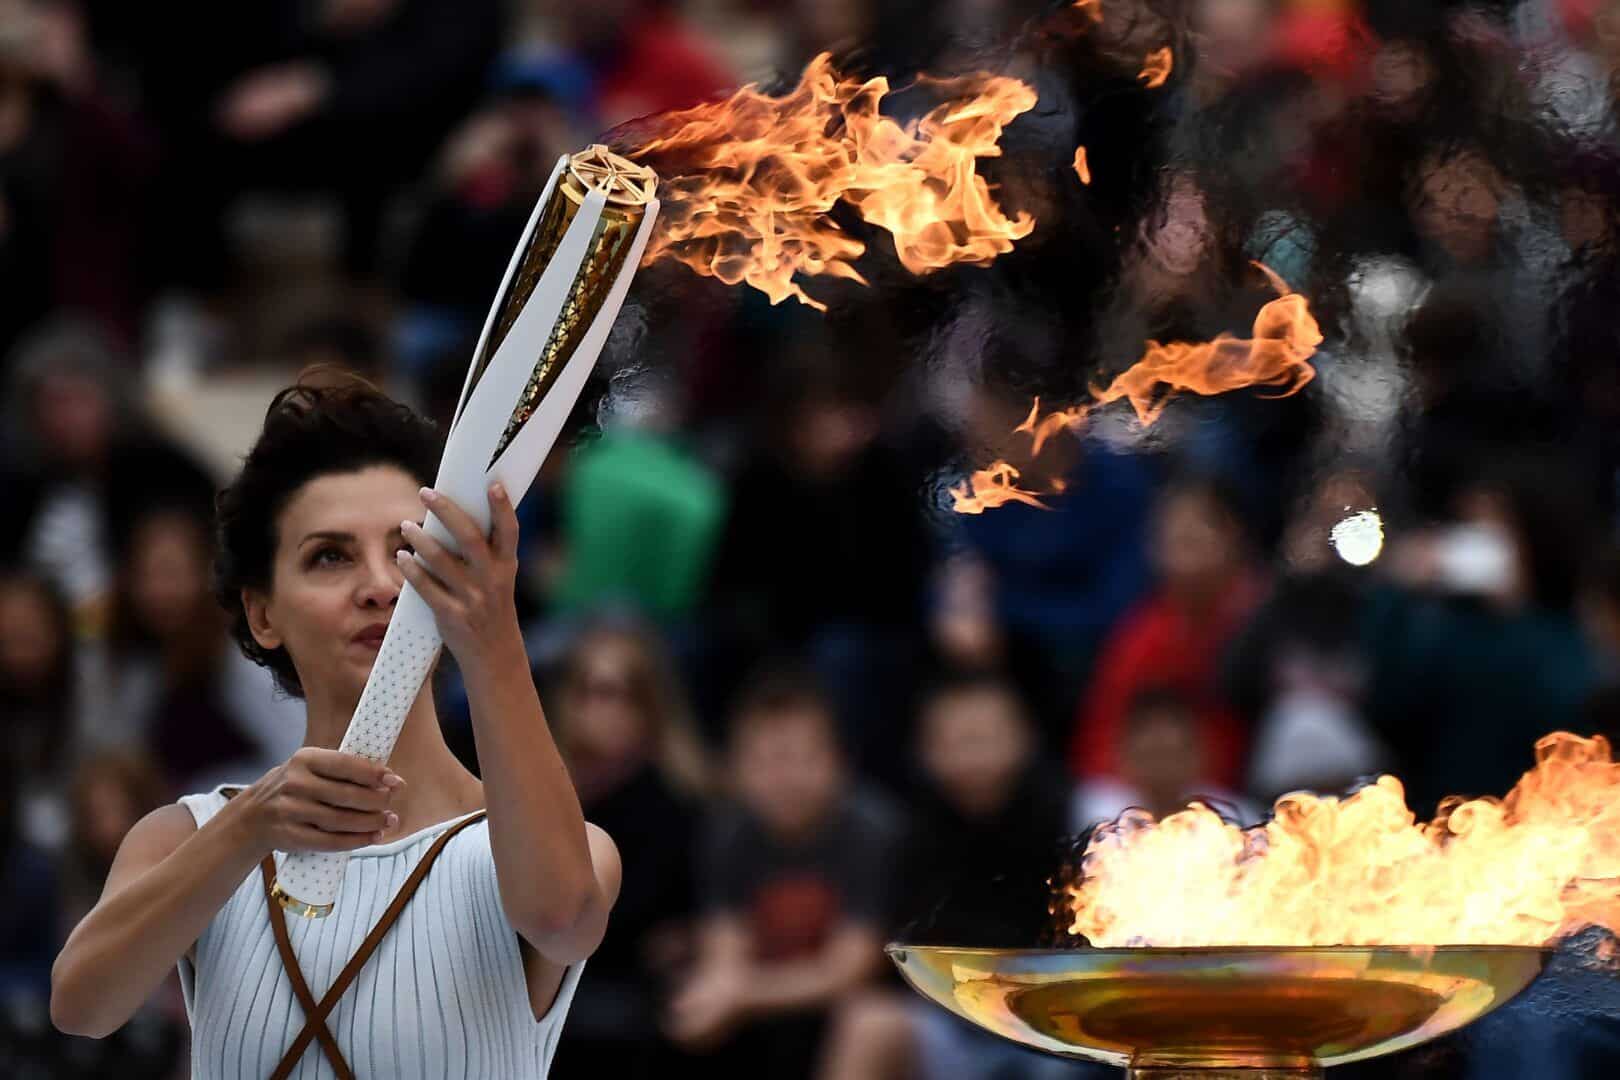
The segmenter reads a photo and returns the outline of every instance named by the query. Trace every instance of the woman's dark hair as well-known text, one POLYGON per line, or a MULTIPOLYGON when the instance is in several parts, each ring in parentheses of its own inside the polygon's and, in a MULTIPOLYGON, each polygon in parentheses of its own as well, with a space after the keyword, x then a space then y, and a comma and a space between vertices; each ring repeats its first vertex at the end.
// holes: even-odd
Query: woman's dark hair
POLYGON ((283 691, 300 698, 303 690, 290 657, 284 648, 266 650, 253 638, 241 600, 242 588, 270 590, 277 539, 277 518, 294 495, 313 479, 381 465, 397 466, 425 485, 433 481, 441 444, 435 426, 362 380, 350 377, 335 382, 328 374, 316 385, 307 377, 276 395, 268 409, 263 429, 234 481, 220 493, 216 503, 217 543, 214 583, 216 597, 231 616, 231 633, 246 657, 270 669, 283 691))

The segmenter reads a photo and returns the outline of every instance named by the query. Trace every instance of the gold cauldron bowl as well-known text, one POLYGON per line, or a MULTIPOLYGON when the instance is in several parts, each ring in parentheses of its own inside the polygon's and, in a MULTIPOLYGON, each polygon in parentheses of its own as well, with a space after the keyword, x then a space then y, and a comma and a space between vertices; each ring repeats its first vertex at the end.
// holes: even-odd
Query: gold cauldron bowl
POLYGON ((1542 972, 1552 950, 1517 946, 1125 948, 1058 950, 1010 950, 893 944, 886 950, 909 984, 922 996, 986 1030, 1039 1051, 1127 1068, 1132 1080, 1300 1080, 1320 1076, 1323 1068, 1405 1050, 1469 1024, 1519 994, 1542 972))

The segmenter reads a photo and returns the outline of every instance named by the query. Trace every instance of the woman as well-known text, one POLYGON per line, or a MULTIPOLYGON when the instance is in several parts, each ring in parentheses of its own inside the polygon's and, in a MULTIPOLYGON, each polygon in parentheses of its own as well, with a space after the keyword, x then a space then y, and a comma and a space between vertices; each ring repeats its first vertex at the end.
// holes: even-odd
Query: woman
POLYGON ((279 394, 237 480, 219 496, 218 588, 240 646, 306 704, 305 745, 253 784, 184 798, 143 818, 123 841, 99 903, 74 930, 52 970, 52 1019, 64 1031, 99 1037, 119 1028, 178 961, 193 1027, 194 1077, 438 1077, 544 1077, 583 962, 599 944, 620 882, 618 851, 605 833, 588 824, 542 716, 513 608, 517 529, 510 496, 496 484, 488 491, 493 529, 487 538, 463 509, 424 487, 438 455, 432 426, 369 388, 299 386, 279 394), (428 687, 416 699, 388 765, 335 751, 364 686, 404 580, 423 593, 466 681, 483 779, 464 769, 444 744, 428 687), (336 910, 323 920, 295 920, 267 902, 266 856, 275 850, 351 852, 336 910), (436 851, 438 859, 329 1013, 310 991, 326 994, 419 862, 436 851), (464 554, 455 558, 416 525, 424 504, 453 532, 464 554))

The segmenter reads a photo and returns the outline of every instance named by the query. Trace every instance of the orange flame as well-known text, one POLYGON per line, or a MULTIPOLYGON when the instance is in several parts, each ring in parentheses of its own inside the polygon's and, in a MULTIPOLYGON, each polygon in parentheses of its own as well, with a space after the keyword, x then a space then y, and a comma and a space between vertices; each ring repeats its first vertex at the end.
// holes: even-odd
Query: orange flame
POLYGON ((662 211, 644 261, 670 258, 729 284, 748 283, 778 303, 790 297, 823 311, 825 304, 810 297, 794 279, 799 275, 827 275, 865 283, 854 264, 867 245, 842 229, 829 214, 840 201, 892 235, 899 261, 918 275, 958 263, 988 263, 1035 228, 1029 213, 1004 214, 977 168, 978 159, 1000 155, 999 139, 1006 125, 1036 104, 1036 91, 1017 79, 983 73, 956 79, 919 81, 945 101, 921 117, 901 124, 879 111, 891 88, 884 77, 863 81, 840 77, 825 53, 808 65, 798 85, 783 97, 770 97, 751 84, 725 100, 669 115, 659 122, 662 134, 629 153, 636 158, 665 157, 662 211))
POLYGON ((1265 946, 1502 944, 1540 946, 1593 925, 1620 932, 1620 770, 1605 739, 1558 733, 1539 740, 1536 764, 1504 799, 1450 800, 1433 821, 1419 824, 1406 806, 1401 782, 1388 776, 1344 799, 1298 794, 1279 799, 1271 822, 1247 831, 1230 825, 1202 804, 1157 821, 1134 811, 1095 832, 1083 857, 1080 880, 1063 887, 1060 902, 1072 921, 1068 930, 1097 946, 1265 946))
POLYGON ((987 469, 976 471, 971 478, 959 487, 951 489, 954 511, 963 514, 978 514, 1010 502, 1020 502, 1043 509, 1050 509, 1041 501, 1039 493, 1020 488, 1017 482, 1020 476, 1019 470, 1007 462, 998 461, 987 469))
POLYGON ((1073 165, 1074 170, 1083 184, 1090 185, 1092 181, 1092 177, 1089 165, 1087 149, 1083 145, 1076 148, 1073 165))
POLYGON ((1138 77, 1148 89, 1161 88, 1168 80, 1174 68, 1173 53, 1170 47, 1163 47, 1148 55, 1138 77))
POLYGON ((1130 401, 1142 423, 1152 424, 1175 393, 1182 390, 1208 396, 1252 386, 1276 386, 1280 397, 1298 392, 1315 377, 1309 360, 1324 339, 1304 297, 1291 292, 1279 276, 1258 263, 1280 295, 1262 307, 1254 321, 1252 338, 1242 339, 1223 334, 1209 342, 1161 344, 1150 340, 1143 358, 1120 375, 1105 389, 1091 391, 1101 405, 1124 398, 1130 401))
MULTIPOLYGON (((1254 386, 1277 387, 1277 397, 1295 394, 1314 378, 1315 372, 1309 361, 1324 339, 1304 297, 1292 292, 1284 279, 1262 264, 1255 263, 1279 295, 1260 309, 1254 321, 1252 338, 1242 339, 1223 334, 1208 342, 1163 344, 1149 340, 1143 357, 1102 389, 1092 388, 1092 401, 1041 416, 1038 397, 1028 418, 1014 430, 1032 436, 1031 455, 1038 455, 1053 434, 1082 427, 1092 409, 1122 399, 1129 400, 1142 424, 1152 425, 1177 393, 1187 391, 1206 396, 1254 386)), ((979 513, 1014 500, 1041 507, 1040 494, 1017 487, 1018 471, 1005 461, 998 461, 952 490, 956 512, 979 513)))

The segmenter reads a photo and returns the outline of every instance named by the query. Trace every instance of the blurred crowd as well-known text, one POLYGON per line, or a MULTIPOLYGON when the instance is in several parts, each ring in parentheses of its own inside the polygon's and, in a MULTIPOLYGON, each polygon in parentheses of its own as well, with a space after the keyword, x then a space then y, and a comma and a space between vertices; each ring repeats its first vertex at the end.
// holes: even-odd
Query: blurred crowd
MULTIPOLYGON (((1071 837, 1133 805, 1166 814, 1199 796, 1249 824, 1287 790, 1344 791, 1381 770, 1401 776, 1420 815, 1449 793, 1502 794, 1528 765, 1542 733, 1620 731, 1620 4, 1612 0, 1183 0, 1146 6, 1176 29, 1178 67, 1155 113, 1175 168, 1079 343, 994 322, 995 293, 981 292, 919 334, 916 314, 884 292, 827 317, 661 266, 642 275, 681 315, 634 298, 609 353, 635 354, 588 403, 524 504, 523 610, 537 684, 586 809, 624 852, 624 894, 569 1016, 555 1076, 1046 1077, 1054 1065, 976 1035, 902 993, 880 953, 886 940, 1017 946, 1060 942, 1047 887, 1071 837), (1328 337, 1303 394, 1178 400, 1151 429, 1111 409, 1035 454, 1016 427, 1031 407, 1026 373, 1090 355, 1117 371, 1155 340, 1247 333, 1257 292, 1227 285, 1260 259, 1309 297, 1328 337), (951 514, 947 487, 997 456, 1062 494, 973 516, 951 514)), ((210 590, 211 498, 224 476, 192 436, 203 418, 152 403, 251 371, 333 364, 367 375, 439 418, 448 415, 484 314, 552 161, 626 119, 708 100, 744 80, 792 75, 824 49, 860 70, 898 74, 991 50, 1066 6, 1029 0, 328 0, 134 5, 96 0, 0 0, 0 882, 0 1073, 13 1077, 180 1076, 186 1032, 176 988, 103 1043, 54 1035, 45 1012, 51 962, 65 933, 93 902, 125 830, 177 794, 255 778, 301 744, 301 709, 232 648, 210 590)), ((1595 1043, 1486 1038, 1380 1076, 1599 1076, 1595 1043)), ((477 767, 466 706, 448 658, 436 684, 451 746, 477 767)))

